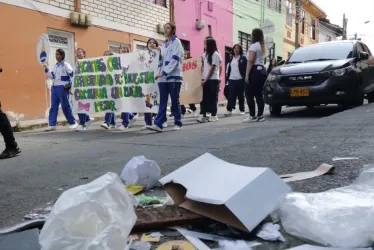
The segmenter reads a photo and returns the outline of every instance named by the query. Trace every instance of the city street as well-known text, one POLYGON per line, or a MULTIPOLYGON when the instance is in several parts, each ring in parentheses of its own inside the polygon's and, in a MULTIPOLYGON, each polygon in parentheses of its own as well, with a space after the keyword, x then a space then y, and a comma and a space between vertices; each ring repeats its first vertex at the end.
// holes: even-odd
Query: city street
MULTIPOLYGON (((138 121, 132 129, 124 132, 112 131, 103 131, 98 124, 93 124, 86 133, 79 133, 62 128, 57 132, 48 133, 41 131, 26 132, 15 134, 23 151, 18 157, 0 162, 0 228, 20 222, 25 214, 36 208, 56 200, 63 190, 88 182, 109 171, 120 173, 125 163, 134 156, 142 155, 157 162, 165 175, 206 152, 210 152, 215 155, 230 162, 249 166, 270 167, 280 174, 292 173, 313 170, 322 163, 331 163, 332 157, 358 156, 360 161, 341 161, 333 163, 337 168, 335 174, 293 183, 292 187, 297 191, 315 192, 350 184, 359 172, 363 164, 373 160, 373 127, 374 105, 367 105, 340 113, 336 107, 321 107, 313 110, 290 108, 286 109, 280 118, 270 118, 268 114, 264 123, 245 124, 240 121, 244 118, 240 115, 222 119, 215 123, 197 124, 189 114, 184 120, 185 125, 181 131, 176 132, 166 129, 165 133, 156 133, 139 131, 144 122, 138 121)), ((222 107, 220 113, 225 112, 222 107)))

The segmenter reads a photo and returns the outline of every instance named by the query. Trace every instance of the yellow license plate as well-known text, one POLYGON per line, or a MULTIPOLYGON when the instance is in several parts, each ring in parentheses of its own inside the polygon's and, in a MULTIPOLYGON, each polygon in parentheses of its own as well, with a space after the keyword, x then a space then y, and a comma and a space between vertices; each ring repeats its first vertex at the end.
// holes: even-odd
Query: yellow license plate
POLYGON ((291 88, 290 91, 290 96, 293 97, 305 97, 309 96, 309 88, 291 88))

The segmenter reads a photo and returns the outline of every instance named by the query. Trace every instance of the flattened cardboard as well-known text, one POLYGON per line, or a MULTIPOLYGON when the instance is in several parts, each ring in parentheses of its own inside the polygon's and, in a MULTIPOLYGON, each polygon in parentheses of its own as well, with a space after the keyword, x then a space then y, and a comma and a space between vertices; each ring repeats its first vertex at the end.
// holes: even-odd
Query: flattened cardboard
POLYGON ((283 182, 290 182, 303 180, 317 177, 322 175, 329 174, 333 173, 333 172, 335 169, 335 167, 331 165, 323 163, 323 164, 320 165, 316 170, 307 172, 302 172, 290 174, 283 175, 279 176, 285 181, 283 182))
POLYGON ((307 244, 305 245, 300 246, 287 250, 372 250, 372 248, 357 248, 353 249, 353 248, 348 249, 338 248, 324 247, 308 245, 307 244))
POLYGON ((248 167, 232 164, 224 161, 208 153, 207 153, 189 163, 161 179, 160 182, 177 205, 193 212, 248 232, 252 231, 259 223, 275 210, 284 195, 292 191, 290 187, 277 175, 270 168, 264 168, 248 167))

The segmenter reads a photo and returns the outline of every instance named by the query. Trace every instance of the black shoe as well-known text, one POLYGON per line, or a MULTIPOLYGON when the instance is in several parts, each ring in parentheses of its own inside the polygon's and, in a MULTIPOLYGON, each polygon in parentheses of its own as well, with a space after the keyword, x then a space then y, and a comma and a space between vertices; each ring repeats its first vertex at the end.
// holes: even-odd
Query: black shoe
POLYGON ((6 159, 14 157, 20 153, 21 153, 21 149, 20 151, 19 147, 15 147, 17 148, 8 148, 3 151, 0 155, 0 159, 6 159))
POLYGON ((174 113, 172 113, 168 116, 170 117, 174 117, 174 113))
POLYGON ((257 119, 258 122, 262 122, 266 120, 265 119, 263 116, 258 116, 257 119))

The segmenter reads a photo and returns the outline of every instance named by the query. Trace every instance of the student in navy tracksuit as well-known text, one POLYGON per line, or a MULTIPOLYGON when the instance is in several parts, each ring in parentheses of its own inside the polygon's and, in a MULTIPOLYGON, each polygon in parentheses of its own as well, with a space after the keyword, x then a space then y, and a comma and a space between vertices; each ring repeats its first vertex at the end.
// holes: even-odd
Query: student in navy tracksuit
POLYGON ((229 94, 228 98, 227 111, 225 116, 231 116, 235 105, 237 97, 239 100, 239 108, 242 115, 246 114, 245 113, 244 98, 244 86, 245 88, 244 82, 246 71, 247 64, 247 60, 243 53, 243 49, 239 44, 235 44, 233 48, 233 54, 230 61, 227 66, 226 78, 228 82, 229 94))
POLYGON ((247 71, 246 69, 245 84, 246 82, 245 91, 246 97, 250 112, 250 116, 242 122, 261 122, 265 120, 263 116, 264 110, 265 105, 263 97, 263 88, 267 77, 267 73, 264 64, 264 58, 266 54, 266 50, 263 32, 261 29, 254 29, 252 32, 252 44, 249 49, 248 56, 247 71), (258 111, 256 116, 256 105, 254 99, 256 100, 258 111))
POLYGON ((182 77, 182 62, 184 55, 184 50, 180 40, 175 36, 176 30, 175 24, 171 23, 166 23, 164 26, 164 32, 166 39, 163 43, 161 48, 162 60, 161 74, 156 75, 156 79, 158 82, 160 93, 160 104, 158 114, 154 122, 154 125, 150 127, 151 130, 161 132, 165 121, 167 120, 166 113, 169 93, 171 98, 171 103, 174 108, 174 119, 175 123, 174 130, 180 130, 182 126, 181 118, 180 99, 180 91, 183 78, 182 77))
MULTIPOLYGON (((75 130, 80 131, 86 131, 88 126, 94 121, 94 118, 91 118, 88 114, 82 113, 78 113, 79 121, 79 125, 77 129, 75 130)), ((80 60, 86 58, 86 52, 84 49, 80 48, 78 48, 76 57, 80 60)), ((78 66, 78 62, 77 64, 76 68, 78 66)))
POLYGON ((78 126, 74 117, 72 111, 69 101, 69 88, 71 88, 71 84, 73 76, 73 70, 70 64, 64 61, 65 59, 65 53, 63 49, 58 49, 55 54, 57 62, 52 71, 49 70, 47 66, 45 66, 45 72, 48 78, 52 79, 53 81, 51 92, 51 105, 49 113, 49 127, 45 130, 50 131, 56 130, 57 119, 59 106, 61 104, 62 109, 65 116, 69 124, 71 129, 76 129, 78 126))

